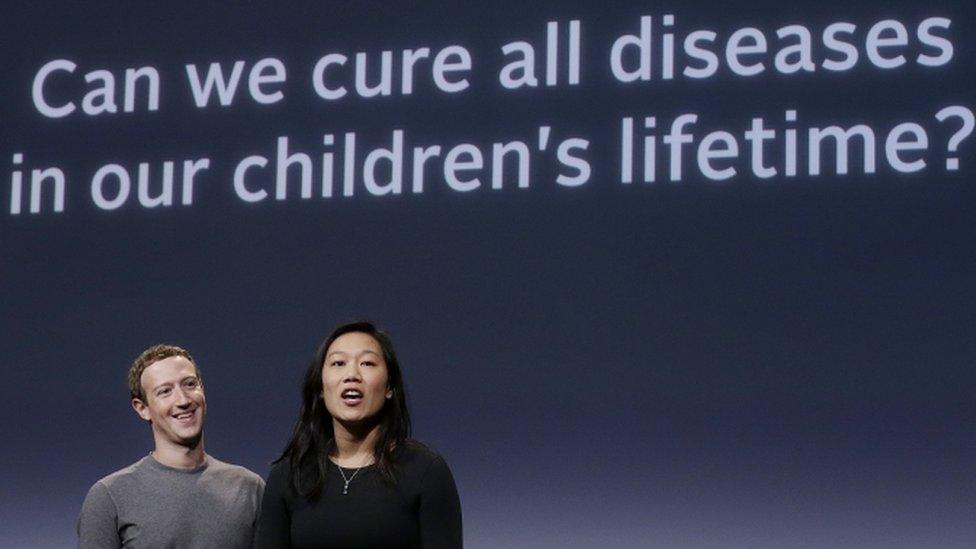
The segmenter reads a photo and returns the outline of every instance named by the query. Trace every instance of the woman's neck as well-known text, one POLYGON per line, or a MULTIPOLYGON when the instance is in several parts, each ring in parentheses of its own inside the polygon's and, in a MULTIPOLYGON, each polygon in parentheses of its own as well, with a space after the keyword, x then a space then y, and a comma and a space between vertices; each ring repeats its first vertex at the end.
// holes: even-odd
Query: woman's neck
POLYGON ((380 424, 369 426, 355 426, 345 425, 333 419, 334 447, 330 457, 337 465, 348 468, 363 467, 374 463, 374 453, 379 436, 380 424))

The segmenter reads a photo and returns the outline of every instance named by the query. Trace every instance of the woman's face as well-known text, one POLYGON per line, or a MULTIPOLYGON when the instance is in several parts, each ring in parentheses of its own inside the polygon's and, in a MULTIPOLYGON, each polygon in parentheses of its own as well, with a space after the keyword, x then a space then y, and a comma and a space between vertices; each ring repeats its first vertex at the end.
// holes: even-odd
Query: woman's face
POLYGON ((322 372, 323 399, 327 409, 335 421, 348 425, 355 425, 376 417, 388 399, 392 398, 392 392, 388 386, 388 373, 382 350, 378 342, 370 335, 359 332, 351 332, 336 338, 326 351, 322 372))

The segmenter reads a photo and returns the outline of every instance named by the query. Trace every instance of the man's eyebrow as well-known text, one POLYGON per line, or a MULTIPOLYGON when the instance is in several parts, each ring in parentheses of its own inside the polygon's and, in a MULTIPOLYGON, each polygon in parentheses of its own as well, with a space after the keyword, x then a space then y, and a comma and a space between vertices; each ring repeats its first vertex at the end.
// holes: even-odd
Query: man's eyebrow
MULTIPOLYGON (((166 381, 156 386, 152 389, 154 391, 164 387, 174 385, 174 382, 170 381, 166 381)), ((179 382, 183 382, 191 379, 199 381, 199 376, 195 374, 189 375, 184 377, 179 380, 179 382)))

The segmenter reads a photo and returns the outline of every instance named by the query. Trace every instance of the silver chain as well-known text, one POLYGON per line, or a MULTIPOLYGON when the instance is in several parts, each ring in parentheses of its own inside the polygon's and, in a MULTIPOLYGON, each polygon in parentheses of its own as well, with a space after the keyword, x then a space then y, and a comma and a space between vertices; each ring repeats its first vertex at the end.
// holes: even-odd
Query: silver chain
POLYGON ((344 481, 344 485, 342 493, 343 495, 347 495, 350 482, 351 482, 362 468, 361 466, 355 470, 350 477, 348 477, 347 479, 342 467, 337 464, 337 467, 344 481))

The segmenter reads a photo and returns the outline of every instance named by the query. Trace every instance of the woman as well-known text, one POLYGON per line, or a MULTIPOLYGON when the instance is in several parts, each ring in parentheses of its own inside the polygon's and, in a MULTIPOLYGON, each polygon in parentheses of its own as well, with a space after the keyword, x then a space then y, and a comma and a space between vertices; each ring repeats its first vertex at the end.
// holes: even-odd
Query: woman
POLYGON ((457 548, 462 546, 460 502, 452 475, 444 459, 409 438, 410 424, 400 369, 389 337, 369 322, 358 322, 340 326, 322 343, 307 370, 303 384, 301 412, 290 442, 270 472, 264 495, 258 529, 258 547, 457 548))

